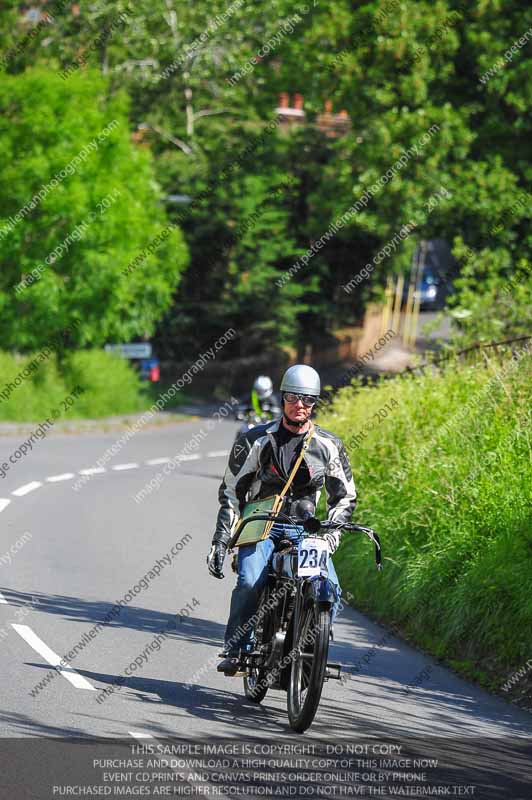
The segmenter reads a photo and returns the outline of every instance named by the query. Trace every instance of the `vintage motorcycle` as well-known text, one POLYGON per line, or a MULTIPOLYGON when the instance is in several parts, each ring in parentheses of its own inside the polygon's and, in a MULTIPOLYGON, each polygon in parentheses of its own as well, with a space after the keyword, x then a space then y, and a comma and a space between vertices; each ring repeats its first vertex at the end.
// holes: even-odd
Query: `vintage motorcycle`
POLYGON ((336 586, 328 579, 329 547, 324 532, 340 530, 365 533, 374 543, 377 568, 382 568, 381 547, 378 535, 370 528, 352 523, 338 523, 320 520, 310 514, 303 519, 278 512, 252 515, 242 522, 239 531, 251 520, 270 520, 303 526, 304 531, 296 544, 287 538, 278 541, 269 566, 268 580, 260 598, 257 612, 251 619, 254 626, 254 651, 241 654, 245 696, 256 703, 262 702, 269 688, 287 690, 287 704, 290 727, 297 732, 303 732, 311 725, 317 711, 325 679, 340 679, 341 664, 328 663, 331 610, 337 596, 336 586))

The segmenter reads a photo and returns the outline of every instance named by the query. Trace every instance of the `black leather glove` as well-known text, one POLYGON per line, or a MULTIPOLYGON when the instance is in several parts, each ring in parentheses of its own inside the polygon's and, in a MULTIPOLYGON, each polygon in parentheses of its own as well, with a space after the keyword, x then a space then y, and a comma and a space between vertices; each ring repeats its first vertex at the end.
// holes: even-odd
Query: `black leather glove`
POLYGON ((219 541, 213 543, 210 551, 207 557, 207 561, 208 569, 211 575, 222 580, 224 577, 223 570, 223 566, 227 550, 227 545, 223 542, 219 541))

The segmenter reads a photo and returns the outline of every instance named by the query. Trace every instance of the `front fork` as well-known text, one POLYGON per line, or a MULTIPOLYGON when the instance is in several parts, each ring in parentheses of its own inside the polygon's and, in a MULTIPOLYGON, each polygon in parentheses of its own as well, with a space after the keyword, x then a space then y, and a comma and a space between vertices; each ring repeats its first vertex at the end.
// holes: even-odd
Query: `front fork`
POLYGON ((316 576, 307 580, 307 584, 310 584, 310 590, 312 593, 316 602, 321 608, 328 607, 331 612, 333 607, 333 606, 340 598, 340 594, 336 585, 326 576, 316 576))
POLYGON ((304 596, 310 591, 317 605, 321 608, 328 608, 331 613, 333 606, 339 598, 339 594, 336 586, 327 576, 315 576, 304 580, 299 584, 298 588, 293 616, 294 625, 293 629, 298 631, 304 596))
MULTIPOLYGON (((299 630, 299 625, 304 597, 310 590, 319 609, 327 609, 331 614, 334 603, 340 599, 340 594, 336 585, 327 577, 322 575, 306 579, 300 584, 298 588, 293 616, 293 632, 299 630)), ((341 665, 328 662, 325 676, 325 680, 330 679, 341 679, 341 665)), ((299 645, 292 641, 292 648, 295 659, 301 657, 301 651, 299 645)), ((292 639, 296 639, 293 635, 292 639)))

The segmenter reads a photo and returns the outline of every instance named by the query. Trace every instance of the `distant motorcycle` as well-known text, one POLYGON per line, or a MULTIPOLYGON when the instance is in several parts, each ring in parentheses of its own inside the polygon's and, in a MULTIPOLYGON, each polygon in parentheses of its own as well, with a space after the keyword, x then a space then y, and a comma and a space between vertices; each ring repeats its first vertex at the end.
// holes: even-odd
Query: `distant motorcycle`
POLYGON ((235 420, 243 422, 236 434, 235 440, 241 435, 247 432, 258 425, 260 425, 270 421, 281 415, 281 410, 276 404, 263 403, 262 414, 259 415, 254 409, 245 404, 238 406, 235 412, 235 420))

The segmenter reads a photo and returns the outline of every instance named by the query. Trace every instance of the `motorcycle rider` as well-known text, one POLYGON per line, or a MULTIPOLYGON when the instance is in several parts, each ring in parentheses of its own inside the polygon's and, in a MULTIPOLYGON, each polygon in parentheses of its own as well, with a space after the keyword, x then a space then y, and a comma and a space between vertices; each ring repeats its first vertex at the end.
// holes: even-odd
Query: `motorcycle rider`
MULTIPOLYGON (((273 383, 270 377, 265 375, 259 375, 254 382, 250 395, 246 395, 240 399, 240 403, 235 413, 236 420, 245 420, 249 427, 252 427, 258 423, 273 419, 281 413, 278 399, 273 390, 273 383)), ((237 433, 237 437, 247 429, 244 425, 241 430, 237 433)))
POLYGON ((259 375, 255 380, 252 388, 250 400, 250 409, 254 411, 259 417, 266 413, 271 412, 273 415, 278 409, 278 403, 273 391, 273 382, 269 376, 259 375))
MULTIPOLYGON (((321 389, 319 374, 311 366, 298 364, 287 369, 281 383, 282 417, 253 428, 238 438, 234 444, 219 492, 220 508, 207 562, 209 571, 215 578, 224 578, 223 566, 229 540, 246 501, 265 498, 280 492, 298 455, 311 425, 315 431, 285 499, 283 511, 293 517, 304 504, 316 507, 322 488, 326 490, 328 520, 349 522, 356 503, 356 491, 348 458, 341 440, 334 434, 311 422, 312 410, 319 398, 321 389)), ((241 652, 251 652, 253 648, 253 630, 240 634, 242 627, 256 612, 260 593, 267 579, 268 564, 277 542, 281 537, 295 542, 303 530, 301 526, 275 522, 265 540, 238 548, 238 579, 232 594, 229 618, 225 632, 223 658, 217 670, 233 676, 239 669, 241 652)), ((332 609, 332 624, 340 601, 341 592, 333 563, 329 561, 329 578, 337 589, 337 598, 332 609)), ((337 531, 326 534, 331 554, 338 547, 340 535, 337 531)))

